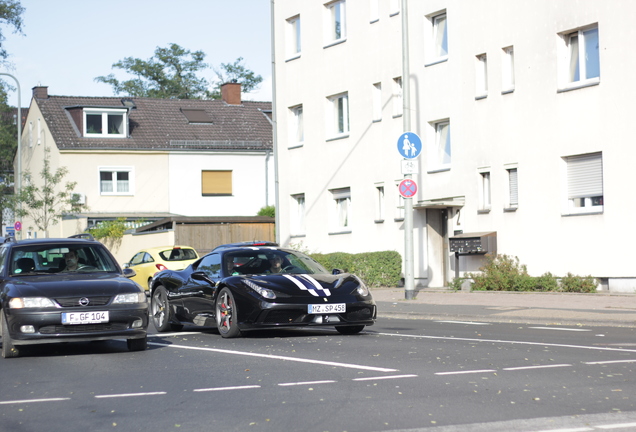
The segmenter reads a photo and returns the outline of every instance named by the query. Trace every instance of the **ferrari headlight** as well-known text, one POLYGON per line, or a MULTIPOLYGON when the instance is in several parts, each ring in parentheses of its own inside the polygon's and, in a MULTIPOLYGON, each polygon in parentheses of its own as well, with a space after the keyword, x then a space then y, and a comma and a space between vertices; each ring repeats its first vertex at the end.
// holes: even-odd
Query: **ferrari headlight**
POLYGON ((21 298, 17 297, 18 298, 12 298, 9 302, 9 307, 14 309, 29 308, 37 308, 56 307, 56 305, 51 299, 43 297, 25 297, 21 298))
POLYGON ((146 296, 144 292, 138 292, 140 293, 135 293, 121 294, 117 295, 113 301, 113 304, 127 304, 142 303, 146 302, 146 296))
POLYGON ((356 278, 359 284, 356 290, 357 294, 358 294, 365 297, 369 295, 369 291, 367 286, 365 284, 360 278, 356 276, 356 278))
POLYGON ((243 281, 247 287, 248 287, 255 291, 261 296, 267 299, 274 299, 276 298, 276 294, 271 290, 262 287, 251 281, 247 279, 243 280, 243 281))

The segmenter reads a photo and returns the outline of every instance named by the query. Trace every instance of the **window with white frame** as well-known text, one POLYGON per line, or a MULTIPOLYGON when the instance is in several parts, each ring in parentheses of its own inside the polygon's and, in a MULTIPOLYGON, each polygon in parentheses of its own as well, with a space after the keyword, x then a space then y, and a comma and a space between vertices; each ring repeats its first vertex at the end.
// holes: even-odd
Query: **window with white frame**
POLYGON ((506 169, 508 181, 508 185, 507 210, 513 210, 517 208, 519 204, 518 195, 518 171, 517 167, 508 167, 506 169))
POLYGON ((405 200, 403 196, 399 192, 399 185, 402 180, 400 180, 395 182, 396 189, 394 194, 395 198, 395 215, 394 219, 396 222, 403 221, 405 216, 405 200))
POLYGON ((566 164, 567 200, 567 205, 566 214, 592 213, 599 213, 603 211, 604 202, 603 195, 603 179, 602 152, 565 157, 564 160, 566 164))
POLYGON ((393 16, 399 14, 401 3, 400 5, 400 0, 390 0, 389 3, 389 12, 390 16, 393 16))
POLYGON ((305 194, 296 194, 291 196, 292 201, 291 210, 291 235, 304 235, 306 231, 305 230, 305 194))
POLYGON ((133 176, 134 171, 132 167, 99 167, 99 189, 101 195, 133 195, 134 191, 133 176))
POLYGON ((290 126, 290 147, 298 146, 303 144, 304 140, 304 132, 303 109, 303 105, 299 105, 294 107, 290 108, 291 119, 290 126))
POLYGON ((327 117, 330 119, 330 124, 328 129, 333 137, 337 137, 343 135, 348 135, 349 131, 349 102, 347 93, 344 93, 332 96, 328 98, 329 104, 329 108, 331 111, 331 115, 327 117))
POLYGON ((334 189, 330 191, 332 195, 333 202, 332 223, 332 228, 334 232, 350 231, 350 221, 351 199, 351 195, 350 188, 341 188, 339 189, 334 189))
POLYGON ((287 41, 286 39, 287 57, 290 58, 294 58, 300 56, 301 50, 301 26, 300 15, 287 19, 287 41))
POLYGON ((381 0, 370 0, 370 23, 373 23, 379 21, 379 1, 381 0))
POLYGON ((84 137, 115 138, 122 138, 127 136, 127 109, 88 108, 83 108, 84 126, 84 137))
POLYGON ((446 170, 450 169, 451 165, 451 143, 450 122, 447 120, 432 123, 433 139, 428 140, 427 150, 428 156, 428 171, 431 172, 446 170))
POLYGON ((430 17, 433 32, 432 41, 432 51, 431 62, 437 62, 445 60, 448 58, 448 41, 447 18, 446 12, 430 17))
POLYGON ((600 77, 599 38, 598 26, 593 26, 566 33, 561 35, 565 44, 565 52, 562 70, 562 75, 565 87, 599 83, 600 77))
POLYGON ((502 92, 506 93, 514 91, 515 86, 514 63, 514 50, 512 46, 503 48, 502 63, 502 92))
POLYGON ((488 79, 487 56, 485 53, 480 55, 476 56, 476 97, 479 98, 486 97, 488 92, 488 79))
POLYGON ((398 77, 393 79, 393 117, 401 116, 403 112, 403 97, 402 78, 398 77))
POLYGON ((327 14, 326 27, 327 43, 330 43, 342 41, 346 39, 346 4, 345 0, 340 0, 325 4, 327 14))
POLYGON ((480 178, 480 192, 479 196, 480 200, 479 211, 484 212, 490 211, 491 207, 491 191, 490 172, 488 168, 479 170, 480 178))
POLYGON ((375 83, 372 88, 373 96, 372 94, 373 106, 373 121, 380 121, 382 118, 382 88, 381 83, 375 83))
POLYGON ((384 202, 385 194, 384 189, 384 185, 380 184, 375 186, 376 203, 375 208, 375 222, 378 223, 384 222, 385 214, 384 206, 385 206, 384 202))

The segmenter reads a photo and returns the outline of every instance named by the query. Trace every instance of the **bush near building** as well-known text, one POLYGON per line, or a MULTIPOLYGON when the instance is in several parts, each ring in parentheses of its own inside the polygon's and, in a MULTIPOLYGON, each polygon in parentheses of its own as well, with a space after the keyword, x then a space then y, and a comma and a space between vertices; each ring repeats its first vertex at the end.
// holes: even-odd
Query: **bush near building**
MULTIPOLYGON (((598 281, 591 276, 579 276, 569 273, 564 277, 557 277, 548 272, 538 277, 530 276, 527 271, 527 266, 520 263, 518 258, 505 255, 486 256, 487 264, 480 268, 481 273, 469 273, 465 279, 473 279, 471 290, 496 291, 516 291, 571 292, 592 293, 597 291, 598 281)), ((450 285, 455 289, 461 289, 462 278, 455 278, 450 285)))
POLYGON ((339 252, 327 254, 314 253, 309 255, 329 270, 338 269, 355 274, 359 277, 370 287, 392 286, 396 286, 400 283, 402 262, 400 254, 395 251, 379 251, 354 254, 339 252))

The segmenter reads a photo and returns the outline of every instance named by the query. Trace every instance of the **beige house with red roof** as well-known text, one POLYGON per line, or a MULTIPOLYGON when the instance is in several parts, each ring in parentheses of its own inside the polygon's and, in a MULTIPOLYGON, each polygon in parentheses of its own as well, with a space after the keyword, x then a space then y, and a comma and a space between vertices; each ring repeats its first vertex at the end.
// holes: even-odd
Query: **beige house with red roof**
MULTIPOLYGON (((81 232, 101 221, 125 217, 130 221, 141 219, 151 222, 175 216, 212 217, 255 216, 262 207, 274 204, 274 159, 272 153, 271 102, 242 101, 240 84, 228 83, 222 89, 223 100, 193 100, 111 97, 50 96, 47 87, 35 87, 22 138, 22 171, 30 171, 37 182, 48 150, 52 169, 67 167, 69 172, 64 181, 77 181, 75 189, 88 208, 85 212, 49 228, 48 237, 63 237, 81 232)), ((30 221, 24 220, 22 238, 46 236, 30 221)))

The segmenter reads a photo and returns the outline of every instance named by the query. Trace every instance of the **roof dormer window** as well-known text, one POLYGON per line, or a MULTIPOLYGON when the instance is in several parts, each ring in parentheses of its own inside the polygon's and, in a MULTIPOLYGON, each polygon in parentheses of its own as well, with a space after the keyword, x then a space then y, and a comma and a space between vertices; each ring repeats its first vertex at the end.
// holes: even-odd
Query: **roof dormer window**
POLYGON ((84 120, 84 137, 113 138, 123 138, 127 137, 127 109, 107 108, 83 108, 84 120))

